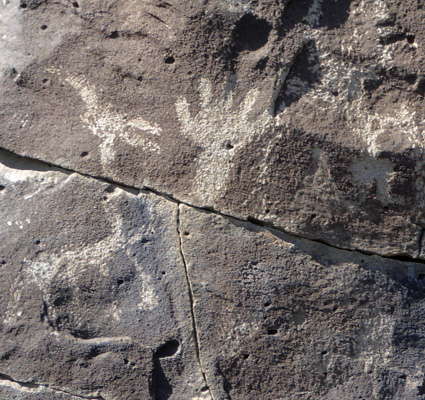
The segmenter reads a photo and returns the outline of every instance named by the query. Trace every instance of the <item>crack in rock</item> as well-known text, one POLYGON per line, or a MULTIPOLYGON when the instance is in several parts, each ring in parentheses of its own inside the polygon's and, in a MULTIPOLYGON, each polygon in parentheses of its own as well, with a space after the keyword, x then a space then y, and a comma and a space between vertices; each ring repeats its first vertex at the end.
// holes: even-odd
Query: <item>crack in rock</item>
MULTIPOLYGON (((75 174, 102 182, 114 185, 125 191, 135 194, 142 192, 153 194, 173 203, 182 204, 197 210, 201 210, 207 212, 227 218, 232 218, 239 221, 252 223, 253 225, 275 229, 276 230, 292 237, 305 240, 316 243, 320 243, 334 249, 355 252, 368 256, 377 256, 386 259, 390 259, 403 262, 425 264, 425 258, 418 258, 404 254, 398 254, 384 255, 361 249, 353 249, 336 246, 325 240, 319 238, 315 239, 299 235, 293 232, 284 229, 269 222, 263 221, 249 215, 245 219, 221 212, 211 207, 200 207, 180 200, 171 194, 159 191, 155 189, 146 186, 140 187, 129 186, 115 180, 103 176, 91 175, 70 169, 27 156, 15 153, 3 147, 0 147, 0 153, 11 155, 22 160, 36 163, 38 168, 42 167, 66 174, 75 174)), ((418 241, 424 235, 422 227, 418 225, 421 230, 418 235, 418 241)))
POLYGON ((177 231, 179 239, 180 252, 185 271, 185 274, 187 283, 191 314, 193 333, 195 345, 195 349, 197 358, 203 378, 208 389, 211 399, 214 400, 214 398, 209 385, 206 374, 203 367, 202 362, 200 351, 200 343, 196 321, 194 306, 194 301, 192 285, 189 274, 188 268, 184 254, 183 248, 183 244, 182 233, 180 227, 180 204, 177 210, 177 231))

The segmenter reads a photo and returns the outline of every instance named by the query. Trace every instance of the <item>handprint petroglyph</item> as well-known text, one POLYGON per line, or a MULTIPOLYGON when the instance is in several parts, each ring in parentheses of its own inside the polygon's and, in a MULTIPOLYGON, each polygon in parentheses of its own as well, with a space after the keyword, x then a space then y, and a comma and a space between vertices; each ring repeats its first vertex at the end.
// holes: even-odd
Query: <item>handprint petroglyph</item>
POLYGON ((199 90, 201 103, 200 110, 195 116, 191 115, 188 101, 182 96, 176 103, 176 110, 181 126, 182 134, 196 143, 204 149, 197 160, 197 171, 195 181, 196 191, 199 196, 207 205, 211 205, 224 186, 231 170, 236 151, 250 143, 254 138, 262 135, 266 129, 274 123, 274 119, 270 114, 268 109, 253 121, 249 116, 259 94, 256 89, 251 89, 238 107, 234 107, 234 97, 231 91, 227 97, 214 98, 211 83, 204 79, 200 82, 199 90))

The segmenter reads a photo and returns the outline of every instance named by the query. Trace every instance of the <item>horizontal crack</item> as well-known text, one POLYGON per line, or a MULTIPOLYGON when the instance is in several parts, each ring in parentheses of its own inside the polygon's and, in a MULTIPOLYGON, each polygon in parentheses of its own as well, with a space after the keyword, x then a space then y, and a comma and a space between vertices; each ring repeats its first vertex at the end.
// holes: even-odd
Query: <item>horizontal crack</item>
POLYGON ((76 398, 85 399, 90 399, 105 400, 101 395, 86 395, 76 394, 62 389, 56 388, 47 384, 36 383, 31 381, 21 381, 17 380, 6 374, 0 373, 0 381, 7 381, 20 386, 30 391, 33 389, 38 389, 42 388, 47 391, 58 393, 65 394, 72 396, 76 398))
MULTIPOLYGON (((0 163, 2 153, 23 160, 32 162, 43 168, 44 170, 49 169, 67 174, 72 174, 74 173, 87 178, 94 179, 101 182, 111 184, 133 194, 137 194, 141 192, 150 193, 158 196, 168 201, 178 204, 183 204, 192 208, 224 217, 233 219, 242 222, 249 222, 257 226, 265 227, 274 229, 291 237, 325 245, 333 249, 359 253, 368 256, 377 256, 386 259, 419 264, 425 264, 425 259, 416 258, 405 254, 385 255, 375 253, 360 249, 353 249, 336 246, 325 240, 321 239, 317 239, 301 236, 295 233, 286 230, 269 222, 259 220, 255 217, 249 216, 245 219, 239 218, 229 214, 223 213, 211 207, 204 207, 196 206, 178 199, 171 194, 164 193, 146 186, 140 187, 126 185, 121 182, 114 180, 110 178, 98 175, 92 175, 67 168, 31 157, 18 154, 0 146, 0 163)), ((420 236, 425 236, 422 229, 420 236)), ((38 170, 41 168, 33 168, 38 170)))

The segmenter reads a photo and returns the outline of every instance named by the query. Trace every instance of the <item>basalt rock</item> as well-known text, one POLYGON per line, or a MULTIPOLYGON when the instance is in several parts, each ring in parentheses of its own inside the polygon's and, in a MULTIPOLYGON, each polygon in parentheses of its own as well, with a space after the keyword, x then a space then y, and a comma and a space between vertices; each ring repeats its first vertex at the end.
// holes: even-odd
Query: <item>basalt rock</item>
POLYGON ((424 123, 425 103, 424 6, 420 0, 190 0, 184 1, 4 0, 0 7, 0 308, 0 397, 7 399, 213 399, 419 399, 425 396, 425 368, 423 364, 425 188, 424 123))

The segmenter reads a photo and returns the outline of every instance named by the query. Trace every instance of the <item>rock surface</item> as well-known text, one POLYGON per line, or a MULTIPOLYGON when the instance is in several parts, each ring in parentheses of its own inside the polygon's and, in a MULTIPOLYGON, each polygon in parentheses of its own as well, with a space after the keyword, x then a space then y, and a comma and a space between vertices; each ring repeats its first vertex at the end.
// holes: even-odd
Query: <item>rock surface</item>
POLYGON ((176 398, 196 398, 205 384, 197 359, 197 350, 192 333, 191 305, 177 227, 177 205, 153 195, 125 191, 112 185, 73 174, 42 168, 9 155, 1 154, 0 181, 4 188, 1 194, 0 266, 2 287, 1 296, 1 374, 23 384, 40 389, 69 393, 86 398, 123 399, 165 399, 172 392, 176 398), (10 209, 17 211, 10 216, 10 209))
POLYGON ((179 399, 202 400, 247 399, 425 399, 424 331, 425 247, 424 24, 425 8, 420 0, 185 0, 104 0, 4 0, 0 7, 0 344, 0 397, 7 399, 179 399))

